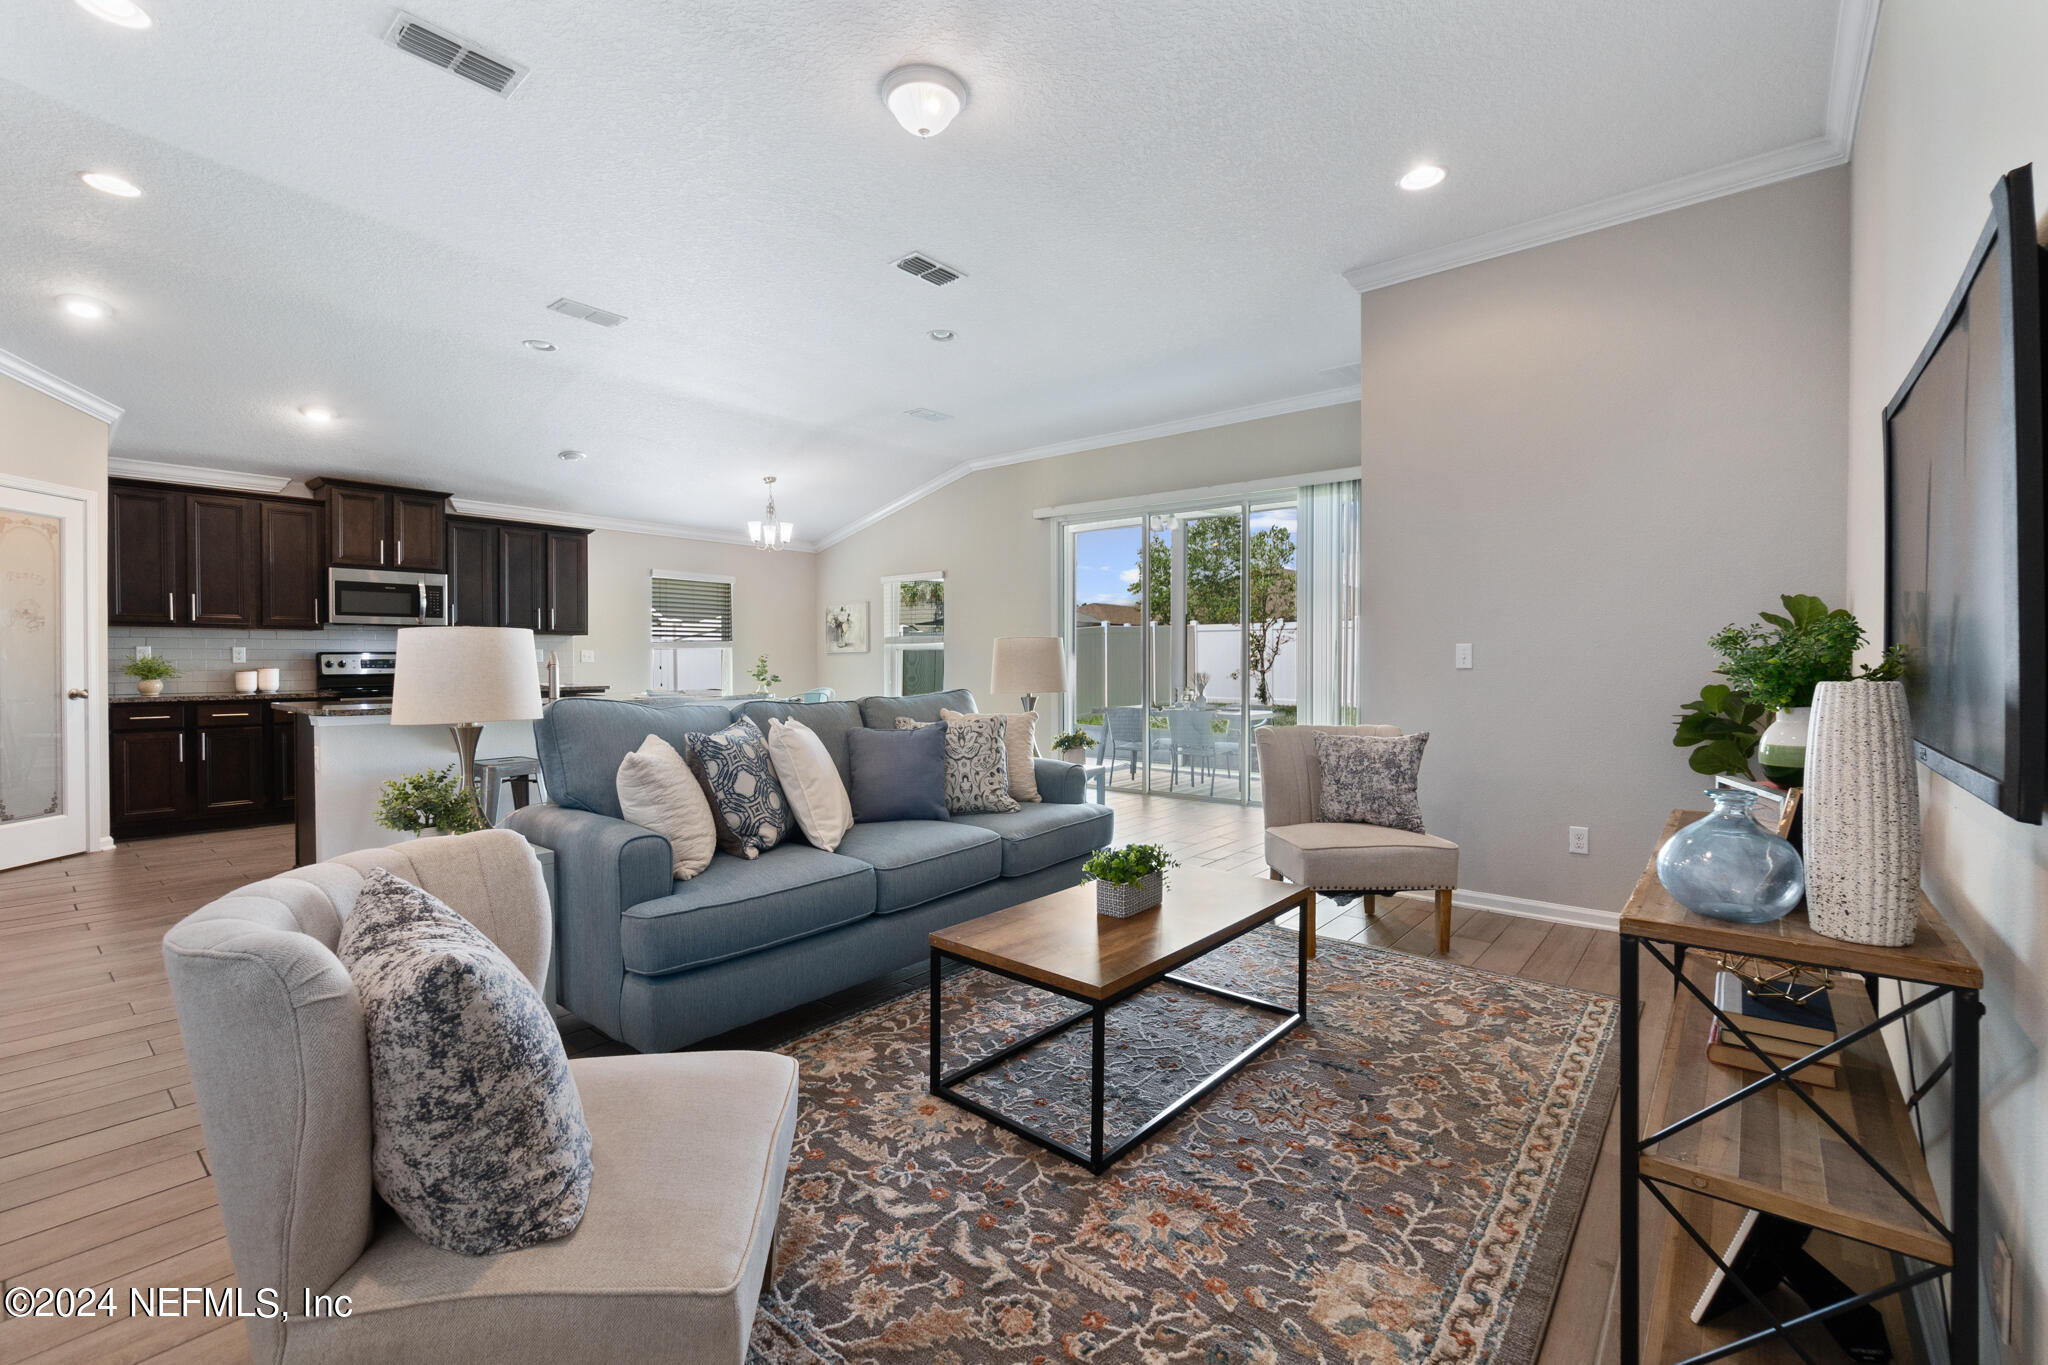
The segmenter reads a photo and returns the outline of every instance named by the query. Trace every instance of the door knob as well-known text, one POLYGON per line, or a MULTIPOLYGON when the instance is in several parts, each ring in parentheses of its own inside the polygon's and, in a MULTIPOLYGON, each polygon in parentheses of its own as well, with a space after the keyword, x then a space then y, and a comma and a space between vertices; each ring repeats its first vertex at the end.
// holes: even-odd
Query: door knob
POLYGON ((89 699, 89 691, 85 688, 74 688, 69 690, 67 694, 70 699, 89 699))

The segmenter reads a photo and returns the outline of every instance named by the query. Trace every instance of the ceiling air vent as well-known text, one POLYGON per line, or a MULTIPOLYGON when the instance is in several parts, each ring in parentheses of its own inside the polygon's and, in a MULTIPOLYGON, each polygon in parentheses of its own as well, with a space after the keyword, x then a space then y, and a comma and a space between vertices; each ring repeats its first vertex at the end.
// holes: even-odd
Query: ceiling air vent
POLYGON ((624 316, 567 298, 560 298, 546 306, 551 310, 573 318, 583 320, 608 328, 618 326, 626 320, 624 316))
POLYGON ((914 252, 897 259, 893 262, 896 268, 936 286, 942 286, 964 277, 964 272, 936 261, 924 253, 914 252))
POLYGON ((502 96, 509 96, 528 74, 528 68, 482 51, 463 38, 431 26, 400 10, 384 36, 388 43, 502 96))
POLYGON ((906 410, 904 414, 929 422, 940 422, 951 420, 953 415, 924 407, 918 407, 906 410))

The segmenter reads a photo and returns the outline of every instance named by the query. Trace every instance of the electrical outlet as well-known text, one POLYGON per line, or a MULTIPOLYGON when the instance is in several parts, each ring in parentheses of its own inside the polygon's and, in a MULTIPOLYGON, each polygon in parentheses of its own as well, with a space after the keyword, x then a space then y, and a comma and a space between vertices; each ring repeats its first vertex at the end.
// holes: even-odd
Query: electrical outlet
POLYGON ((232 662, 237 663, 243 663, 247 662, 247 650, 245 646, 234 646, 232 649, 232 662))
POLYGON ((596 651, 589 649, 583 649, 579 651, 578 660, 581 663, 594 663, 596 660, 596 651))
POLYGON ((2014 1258, 2005 1236, 1995 1236, 1989 1274, 1989 1307, 1995 1330, 2004 1344, 2011 1345, 2013 1340, 2013 1298, 2014 1258))
POLYGON ((152 647, 146 644, 139 644, 135 646, 135 658, 139 660, 142 659, 152 657, 153 652, 152 647))
POLYGON ((1589 855, 1589 828, 1581 826, 1568 827, 1568 853, 1582 855, 1589 855))
POLYGON ((1462 670, 1468 670, 1473 668, 1472 644, 1468 643, 1460 643, 1455 646, 1455 668, 1462 670))

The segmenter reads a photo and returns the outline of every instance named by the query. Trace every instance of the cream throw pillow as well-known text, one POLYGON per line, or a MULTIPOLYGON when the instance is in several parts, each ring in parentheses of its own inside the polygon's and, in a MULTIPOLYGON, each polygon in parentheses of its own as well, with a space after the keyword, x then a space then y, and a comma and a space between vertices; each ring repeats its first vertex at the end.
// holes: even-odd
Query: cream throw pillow
POLYGON ((717 848, 715 818, 702 787, 679 752, 660 736, 649 734, 637 751, 628 754, 620 764, 615 783, 624 820, 666 837, 672 845, 673 877, 686 880, 705 870, 717 848))
POLYGON ((849 794, 820 738, 810 728, 795 720, 771 719, 767 739, 771 764, 799 827, 813 845, 828 852, 835 851, 854 821, 849 794))
MULTIPOLYGON (((1001 713, 1005 723, 1005 753, 1010 795, 1019 802, 1041 802, 1042 796, 1037 786, 1033 764, 1036 712, 1001 713)), ((947 721, 976 718, 964 713, 941 709, 941 719, 947 721)))

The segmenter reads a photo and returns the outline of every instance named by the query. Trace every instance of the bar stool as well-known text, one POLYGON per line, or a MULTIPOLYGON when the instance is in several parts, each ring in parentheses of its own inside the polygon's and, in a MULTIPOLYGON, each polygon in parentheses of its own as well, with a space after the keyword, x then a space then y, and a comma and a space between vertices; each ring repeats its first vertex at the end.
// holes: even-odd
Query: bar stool
POLYGON ((477 767, 483 783, 483 808, 487 822, 493 826, 497 824, 501 784, 511 783, 514 810, 525 808, 531 801, 531 787, 539 780, 540 770, 537 758, 529 756, 507 756, 478 761, 477 767))

